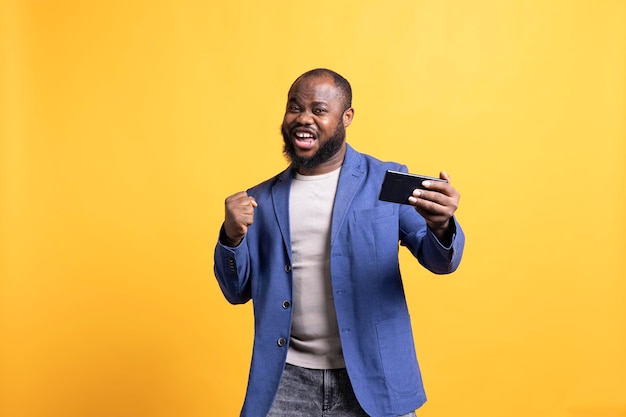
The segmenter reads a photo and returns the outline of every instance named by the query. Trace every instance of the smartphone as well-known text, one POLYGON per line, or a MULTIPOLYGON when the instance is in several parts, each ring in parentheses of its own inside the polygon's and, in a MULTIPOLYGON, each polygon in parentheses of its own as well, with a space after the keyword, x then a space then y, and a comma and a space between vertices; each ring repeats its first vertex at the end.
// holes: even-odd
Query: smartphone
POLYGON ((408 199, 412 194, 415 189, 425 189, 421 182, 428 180, 431 181, 447 182, 447 180, 438 178, 395 171, 391 170, 387 170, 383 181, 379 195, 379 200, 402 204, 410 204, 408 199))

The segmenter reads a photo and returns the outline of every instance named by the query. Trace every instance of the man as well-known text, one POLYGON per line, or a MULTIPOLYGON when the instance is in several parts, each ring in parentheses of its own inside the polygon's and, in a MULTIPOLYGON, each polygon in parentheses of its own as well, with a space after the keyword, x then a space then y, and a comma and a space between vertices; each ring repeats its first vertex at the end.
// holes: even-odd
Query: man
MULTIPOLYGON (((425 190, 415 190, 407 206, 385 202, 377 198, 386 169, 408 171, 404 165, 383 162, 354 150, 345 142, 345 129, 351 124, 354 114, 350 83, 338 74, 328 69, 314 69, 300 76, 290 87, 282 128, 284 151, 291 163, 282 173, 248 190, 228 197, 225 203, 225 218, 215 250, 215 274, 226 299, 233 304, 254 300, 255 336, 247 393, 241 416, 411 416, 426 400, 416 358, 411 326, 398 263, 398 243, 408 248, 423 266, 437 274, 453 272, 460 263, 465 236, 453 215, 458 205, 459 193, 450 183, 429 181, 425 190)), ((443 171, 440 177, 450 179, 443 171)))

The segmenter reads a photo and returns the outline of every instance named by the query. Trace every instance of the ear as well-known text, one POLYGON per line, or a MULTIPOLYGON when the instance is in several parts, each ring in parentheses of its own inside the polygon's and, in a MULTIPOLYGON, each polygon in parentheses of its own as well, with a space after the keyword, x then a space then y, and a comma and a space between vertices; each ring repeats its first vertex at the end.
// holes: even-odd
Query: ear
POLYGON ((343 123, 344 127, 348 127, 351 123, 354 116, 354 110, 351 106, 350 108, 344 111, 343 116, 343 123))

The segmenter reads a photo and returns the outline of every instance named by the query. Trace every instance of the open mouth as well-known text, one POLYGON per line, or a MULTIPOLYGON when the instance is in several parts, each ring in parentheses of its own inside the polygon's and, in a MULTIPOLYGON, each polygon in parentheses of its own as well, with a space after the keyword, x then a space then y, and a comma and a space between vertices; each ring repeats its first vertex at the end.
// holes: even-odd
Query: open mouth
POLYGON ((304 150, 308 150, 313 148, 316 140, 314 135, 312 133, 304 131, 297 131, 293 134, 294 140, 294 144, 299 148, 304 150))

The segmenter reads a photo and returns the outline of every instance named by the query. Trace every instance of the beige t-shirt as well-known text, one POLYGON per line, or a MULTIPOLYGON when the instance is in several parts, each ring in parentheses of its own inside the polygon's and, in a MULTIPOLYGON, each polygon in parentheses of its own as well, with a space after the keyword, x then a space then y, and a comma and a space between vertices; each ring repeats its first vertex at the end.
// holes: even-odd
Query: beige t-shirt
POLYGON ((290 198, 290 218, 292 253, 293 295, 293 316, 290 345, 287 357, 287 362, 294 365, 314 369, 329 369, 345 367, 341 347, 331 284, 330 269, 330 241, 332 212, 340 170, 340 168, 330 173, 314 176, 305 176, 297 174, 292 182, 290 198))

